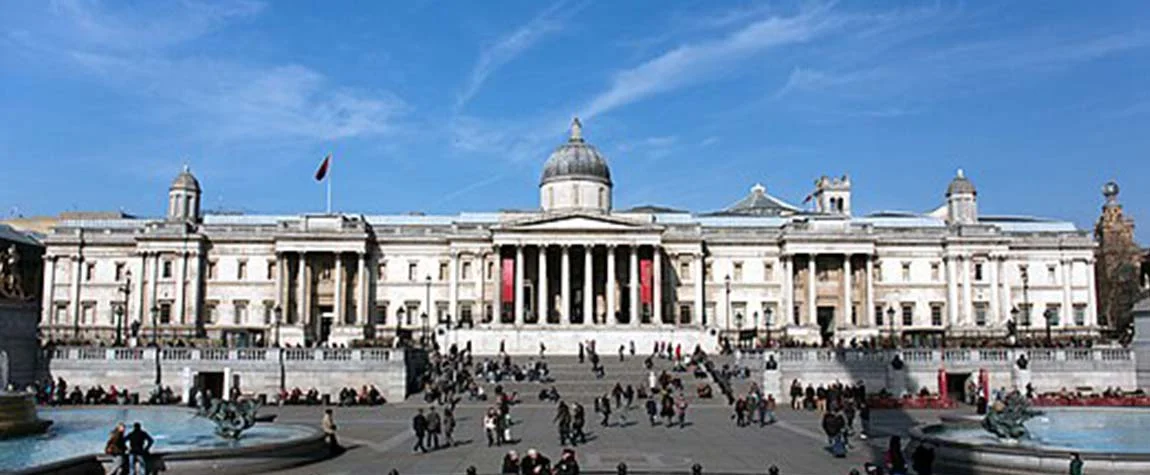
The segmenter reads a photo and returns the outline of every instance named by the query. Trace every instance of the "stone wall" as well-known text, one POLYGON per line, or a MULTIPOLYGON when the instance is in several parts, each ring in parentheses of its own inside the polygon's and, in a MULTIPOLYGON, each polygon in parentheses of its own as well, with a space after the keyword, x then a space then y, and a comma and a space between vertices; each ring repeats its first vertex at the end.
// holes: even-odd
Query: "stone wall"
MULTIPOLYGON (((388 401, 402 401, 412 386, 408 371, 408 356, 404 350, 383 349, 222 349, 165 348, 160 351, 159 367, 163 386, 171 386, 174 393, 186 397, 198 374, 218 373, 223 375, 225 395, 236 378, 243 393, 253 395, 266 394, 270 400, 279 390, 282 371, 283 387, 289 390, 298 387, 305 391, 313 387, 335 399, 340 388, 349 387, 359 389, 365 385, 375 385, 388 401)), ((63 377, 71 385, 86 388, 99 384, 107 388, 112 385, 138 393, 145 399, 155 385, 156 371, 156 353, 154 348, 122 348, 114 349, 79 347, 53 349, 48 355, 51 377, 63 377)))

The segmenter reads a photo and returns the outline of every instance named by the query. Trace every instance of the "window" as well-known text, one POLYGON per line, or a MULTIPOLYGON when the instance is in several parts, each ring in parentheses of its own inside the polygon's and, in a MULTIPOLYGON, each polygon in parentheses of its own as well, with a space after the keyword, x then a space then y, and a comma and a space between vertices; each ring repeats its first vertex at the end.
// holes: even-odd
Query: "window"
POLYGON ((55 310, 54 323, 62 324, 67 322, 67 316, 68 304, 56 304, 55 310))
POLYGON ((931 263, 931 279, 936 282, 941 280, 940 263, 931 263))
POLYGON ((322 263, 319 271, 319 280, 324 281, 331 281, 333 277, 333 268, 334 264, 322 263))
POLYGON ((416 262, 410 262, 408 265, 408 272, 407 279, 413 282, 417 280, 418 267, 416 262))
POLYGON ((96 302, 83 302, 81 310, 82 310, 80 317, 80 324, 95 323, 96 302))
POLYGON ((444 301, 438 301, 435 303, 436 309, 436 322, 443 324, 448 323, 449 313, 448 314, 449 306, 448 302, 444 301))
POLYGON ((883 279, 882 262, 875 262, 873 269, 873 280, 876 282, 881 282, 883 279))
POLYGON ((487 280, 494 279, 495 271, 495 263, 490 261, 486 263, 486 275, 487 280))
POLYGON ((774 268, 772 263, 765 263, 763 267, 763 280, 767 282, 774 281, 774 268))
POLYGON ((1018 265, 1018 272, 1020 277, 1023 281, 1027 281, 1029 278, 1029 269, 1027 265, 1018 265))
POLYGON ((160 324, 170 324, 172 319, 172 311, 173 307, 171 302, 162 302, 159 306, 158 320, 160 324))
POLYGON ((276 276, 276 271, 277 267, 275 261, 268 261, 266 267, 266 280, 275 280, 276 276))
POLYGON ((903 262, 901 268, 902 280, 908 282, 911 280, 911 263, 907 262, 903 262))
POLYGON ((461 275, 461 279, 466 280, 470 280, 472 273, 472 262, 467 261, 462 263, 461 275))
POLYGON ((215 260, 207 262, 207 267, 206 271, 208 279, 216 279, 217 263, 215 260))
POLYGON ((981 327, 987 325, 988 304, 984 302, 974 302, 975 321, 976 325, 981 327))
POLYGON ((679 320, 680 324, 690 324, 692 319, 692 312, 693 306, 689 303, 684 303, 679 306, 679 320))
POLYGON ((1057 274, 1055 265, 1047 265, 1047 280, 1049 284, 1057 284, 1057 274))
POLYGON ((274 322, 274 308, 275 304, 274 301, 266 300, 263 303, 263 323, 268 326, 274 322))
POLYGON ((216 320, 218 305, 218 301, 209 301, 205 303, 204 310, 204 324, 214 324, 216 320))
POLYGON ((96 268, 96 263, 87 263, 85 268, 84 281, 91 281, 94 279, 96 268))
POLYGON ((712 264, 709 262, 707 262, 704 267, 704 281, 713 281, 713 277, 714 275, 712 271, 712 264))
POLYGON ((881 305, 876 305, 873 310, 874 311, 875 325, 878 326, 884 326, 884 316, 883 309, 881 305))
POLYGON ((859 319, 858 306, 852 303, 851 308, 851 324, 855 326, 859 325, 859 319))
POLYGON ((691 279, 691 268, 690 261, 686 259, 679 259, 679 277, 681 281, 685 281, 691 279))
POLYGON ((1053 326, 1058 326, 1062 324, 1061 317, 1061 304, 1048 304, 1045 311, 1043 316, 1044 320, 1044 325, 1048 314, 1050 316, 1050 320, 1049 324, 1053 326))
POLYGON ((389 303, 388 301, 382 301, 377 303, 375 314, 371 317, 373 318, 372 323, 379 325, 384 325, 387 323, 387 319, 389 303))
POLYGON ((1086 308, 1086 304, 1074 304, 1074 324, 1077 326, 1085 326, 1086 308))
POLYGON ((172 278, 173 274, 173 262, 169 259, 163 260, 162 269, 162 278, 172 278))
POLYGON ((743 282, 743 266, 742 262, 733 262, 733 280, 737 282, 743 282))
POLYGON ((233 324, 238 325, 244 324, 247 320, 248 306, 248 302, 245 300, 238 300, 233 302, 234 307, 233 324))
POLYGON ((599 188, 598 199, 598 208, 602 208, 606 207, 606 194, 604 189, 603 188, 599 188))
POLYGON ((381 281, 386 281, 387 275, 387 262, 380 262, 377 267, 377 279, 381 281))
POLYGON ((122 281, 125 276, 125 270, 126 268, 124 262, 115 262, 115 281, 122 281))
POLYGON ((914 303, 902 303, 902 326, 914 326, 914 303))
POLYGON ((448 267, 449 267, 448 263, 440 262, 438 267, 438 271, 437 280, 444 281, 448 280, 448 267))
POLYGON ((458 313, 459 313, 459 320, 462 322, 473 322, 473 307, 472 303, 461 303, 458 313))
POLYGON ((245 280, 247 276, 247 262, 243 260, 237 262, 237 271, 236 276, 237 280, 245 280))
POLYGON ((943 326, 943 303, 931 303, 931 325, 937 327, 943 326))
POLYGON ((983 263, 975 263, 974 268, 974 280, 978 282, 983 281, 984 277, 983 267, 983 263))
POLYGON ((1016 322, 1021 326, 1027 327, 1031 325, 1032 308, 1033 304, 1025 303, 1017 305, 1020 311, 1019 322, 1016 322))

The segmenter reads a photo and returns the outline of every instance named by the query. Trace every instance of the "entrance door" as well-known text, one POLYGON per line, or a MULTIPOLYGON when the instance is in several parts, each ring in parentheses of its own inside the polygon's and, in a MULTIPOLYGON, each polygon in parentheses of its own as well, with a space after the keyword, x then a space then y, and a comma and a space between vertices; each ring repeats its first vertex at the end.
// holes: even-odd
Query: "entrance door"
POLYGON ((334 316, 334 309, 330 306, 320 306, 319 310, 321 317, 320 316, 319 334, 317 335, 318 343, 323 343, 327 342, 330 334, 334 316))
POLYGON ((820 335, 825 343, 833 340, 834 333, 835 311, 835 307, 827 306, 819 306, 817 309, 817 321, 820 331, 820 335))
POLYGON ((947 372, 947 388, 949 399, 960 401, 965 401, 968 395, 966 393, 966 383, 971 376, 972 373, 966 372, 947 372))
POLYGON ((224 376, 223 372, 198 372, 195 377, 195 386, 201 390, 206 390, 210 392, 212 398, 223 398, 224 376))

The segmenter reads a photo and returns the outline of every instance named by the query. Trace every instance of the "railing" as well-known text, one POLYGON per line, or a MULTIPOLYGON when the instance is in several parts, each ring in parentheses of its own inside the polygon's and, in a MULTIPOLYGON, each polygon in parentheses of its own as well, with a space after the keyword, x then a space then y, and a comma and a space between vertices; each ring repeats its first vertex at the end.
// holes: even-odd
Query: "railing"
POLYGON ((906 364, 920 367, 924 365, 941 366, 945 364, 983 366, 999 366, 1013 363, 1020 355, 1025 355, 1031 361, 1048 367, 1062 363, 1079 364, 1094 362, 1130 362, 1134 360, 1133 350, 1124 348, 1071 348, 1063 349, 1041 348, 1008 349, 1004 348, 952 349, 937 350, 925 349, 905 349, 899 350, 795 348, 782 348, 768 351, 755 357, 764 360, 771 354, 779 364, 794 364, 838 364, 890 362, 897 353, 906 364))
MULTIPOLYGON (((379 348, 334 349, 290 348, 281 349, 275 348, 160 348, 159 353, 161 361, 187 362, 192 361, 257 362, 282 360, 290 362, 325 361, 370 361, 375 362, 402 361, 402 350, 379 348)), ((102 361, 131 361, 150 360, 156 356, 155 349, 147 348, 55 347, 51 351, 50 356, 53 360, 102 361)))

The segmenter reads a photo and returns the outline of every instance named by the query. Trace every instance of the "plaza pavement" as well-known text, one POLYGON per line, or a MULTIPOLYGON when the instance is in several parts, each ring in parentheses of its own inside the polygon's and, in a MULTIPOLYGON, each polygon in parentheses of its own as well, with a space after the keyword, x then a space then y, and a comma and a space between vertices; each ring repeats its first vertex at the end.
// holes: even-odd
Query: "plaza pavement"
MULTIPOLYGON (((879 459, 890 434, 903 434, 914 424, 937 421, 940 411, 872 411, 872 437, 868 440, 853 439, 850 454, 844 459, 833 458, 824 448, 826 442, 817 413, 782 408, 778 411, 779 423, 765 427, 735 428, 729 407, 713 405, 689 408, 687 428, 650 427, 639 404, 629 411, 628 424, 602 428, 588 401, 581 401, 588 410, 589 443, 575 448, 582 470, 612 473, 620 462, 641 473, 688 473, 692 463, 701 463, 705 474, 726 473, 763 474, 772 463, 780 467, 780 475, 847 475, 852 467, 861 470, 864 462, 879 459)), ((522 456, 530 447, 540 450, 555 462, 561 451, 553 419, 555 412, 553 404, 529 403, 512 406, 513 434, 519 443, 502 447, 488 447, 481 424, 483 404, 461 404, 457 409, 456 446, 424 454, 411 453, 415 438, 409 427, 416 409, 430 406, 410 402, 371 408, 334 408, 341 443, 350 450, 338 456, 279 473, 291 474, 385 474, 394 467, 401 474, 462 474, 473 464, 481 474, 498 474, 502 457, 507 450, 516 450, 522 456)), ((322 407, 266 407, 263 412, 278 414, 277 422, 319 425, 322 407)))

